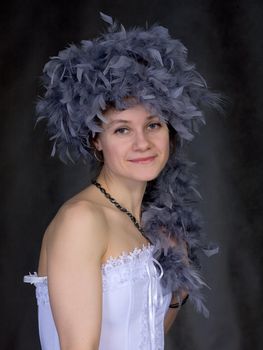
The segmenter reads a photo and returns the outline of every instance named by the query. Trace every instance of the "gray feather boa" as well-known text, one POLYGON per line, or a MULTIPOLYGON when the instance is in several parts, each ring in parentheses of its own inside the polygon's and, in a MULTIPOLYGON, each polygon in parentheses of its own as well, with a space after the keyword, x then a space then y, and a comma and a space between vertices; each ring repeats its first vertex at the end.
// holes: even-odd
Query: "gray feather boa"
POLYGON ((204 237, 202 237, 202 219, 195 206, 200 195, 195 187, 197 183, 193 170, 194 163, 187 161, 178 149, 176 156, 172 155, 163 171, 156 180, 150 183, 145 196, 143 216, 143 221, 146 234, 156 247, 155 255, 163 267, 164 275, 161 281, 165 293, 172 291, 180 294, 184 291, 189 292, 189 298, 193 303, 197 310, 208 317, 209 313, 203 301, 202 288, 207 285, 202 279, 200 275, 200 267, 198 254, 203 251, 208 257, 218 252, 218 247, 212 244, 208 245, 204 243, 204 237))

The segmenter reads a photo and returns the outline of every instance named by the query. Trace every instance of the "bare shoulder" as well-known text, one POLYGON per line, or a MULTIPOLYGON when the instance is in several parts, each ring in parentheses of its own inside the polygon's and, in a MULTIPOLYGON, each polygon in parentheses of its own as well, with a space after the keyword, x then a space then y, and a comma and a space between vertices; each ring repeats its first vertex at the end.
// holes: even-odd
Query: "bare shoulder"
POLYGON ((61 207, 49 226, 46 232, 46 243, 47 249, 59 248, 64 249, 75 246, 84 247, 93 247, 93 251, 97 252, 98 256, 102 256, 105 252, 107 248, 107 229, 108 231, 107 222, 103 210, 100 210, 99 206, 88 200, 79 199, 77 200, 71 200, 67 202, 61 207))
POLYGON ((103 227, 107 224, 105 216, 103 211, 98 205, 91 201, 86 199, 79 199, 77 200, 71 200, 65 203, 59 210, 53 221, 54 225, 57 226, 65 223, 69 224, 71 222, 75 223, 73 224, 79 223, 80 225, 84 224, 88 224, 90 226, 95 229, 103 227))
POLYGON ((101 260, 107 247, 107 227, 103 212, 97 204, 88 199, 78 198, 75 197, 62 206, 51 223, 46 234, 47 239, 46 250, 47 254, 46 263, 46 275, 48 278, 48 284, 50 303, 55 322, 58 332, 62 348, 79 349, 80 342, 87 342, 90 338, 90 344, 98 344, 101 324, 102 294, 101 260), (76 347, 72 346, 76 343, 76 347))

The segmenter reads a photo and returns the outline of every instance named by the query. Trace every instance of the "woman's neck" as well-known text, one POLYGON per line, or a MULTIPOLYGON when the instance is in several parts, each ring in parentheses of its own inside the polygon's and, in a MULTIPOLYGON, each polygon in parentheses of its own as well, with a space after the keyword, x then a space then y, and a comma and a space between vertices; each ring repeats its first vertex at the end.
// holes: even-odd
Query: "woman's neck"
POLYGON ((124 207, 128 210, 134 215, 138 222, 140 222, 141 216, 141 206, 147 183, 148 182, 137 181, 122 177, 116 176, 114 174, 110 174, 103 169, 102 170, 97 179, 97 180, 101 185, 120 205, 124 207))

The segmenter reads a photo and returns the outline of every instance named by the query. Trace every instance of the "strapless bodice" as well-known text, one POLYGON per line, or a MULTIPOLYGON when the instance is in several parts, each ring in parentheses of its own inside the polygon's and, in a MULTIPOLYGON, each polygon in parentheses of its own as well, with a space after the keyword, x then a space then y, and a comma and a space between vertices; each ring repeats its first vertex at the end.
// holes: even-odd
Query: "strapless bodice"
MULTIPOLYGON (((163 321, 171 299, 171 293, 164 296, 162 290, 160 280, 163 274, 162 268, 158 261, 153 257, 154 246, 150 244, 141 248, 136 248, 132 251, 128 253, 123 252, 120 256, 113 258, 109 258, 101 267, 103 291, 102 323, 99 350, 164 350, 164 334, 163 321)), ((48 288, 48 277, 40 277, 35 273, 24 276, 24 282, 34 284, 36 288, 36 295, 38 307, 38 314, 40 341, 43 350, 60 350, 58 336, 53 318, 49 301, 48 288)))

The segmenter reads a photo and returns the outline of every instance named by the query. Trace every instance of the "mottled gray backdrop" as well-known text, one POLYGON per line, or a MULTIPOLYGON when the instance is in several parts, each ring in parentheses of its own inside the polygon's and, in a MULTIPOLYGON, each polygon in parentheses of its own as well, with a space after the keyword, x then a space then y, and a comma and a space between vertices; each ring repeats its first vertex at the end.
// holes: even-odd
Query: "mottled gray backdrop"
POLYGON ((90 169, 82 165, 68 167, 49 157, 51 149, 42 126, 34 129, 34 103, 39 92, 39 76, 45 62, 68 44, 93 37, 103 30, 103 24, 98 15, 99 10, 118 18, 126 27, 157 22, 169 28, 173 36, 182 40, 189 49, 190 60, 194 61, 213 89, 223 91, 232 101, 228 107, 225 116, 210 115, 206 125, 189 148, 189 157, 197 162, 196 171, 199 176, 199 189, 203 197, 200 205, 204 218, 206 231, 210 239, 217 241, 220 245, 220 254, 204 261, 203 274, 211 289, 204 291, 211 314, 210 319, 197 315, 190 304, 184 307, 166 339, 166 350, 259 350, 263 347, 262 307, 262 222, 263 168, 262 164, 263 138, 262 92, 263 30, 263 0, 150 0, 108 1, 12 0, 1 6, 0 21, 1 102, 0 107, 1 129, 1 198, 0 293, 1 307, 0 348, 6 350, 33 350, 40 349, 37 330, 37 318, 33 287, 22 283, 23 275, 36 270, 41 240, 45 228, 59 207, 64 201, 89 183, 90 169))

